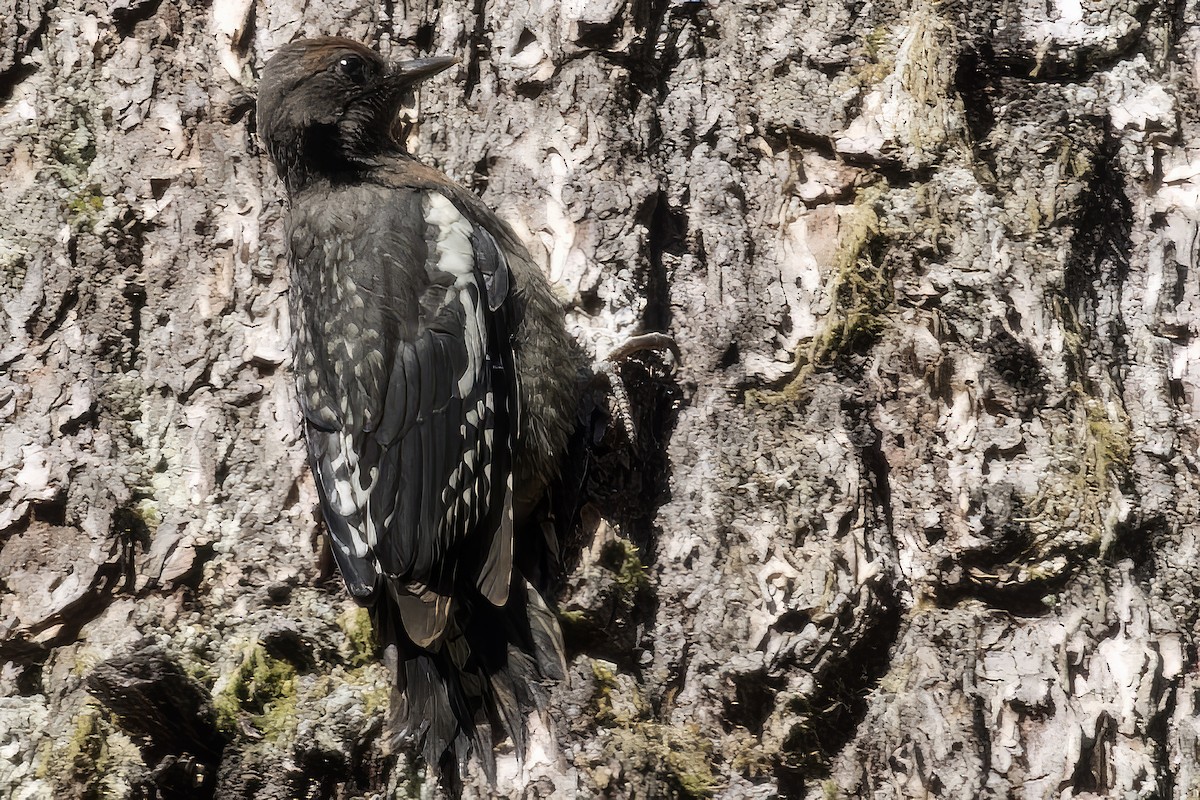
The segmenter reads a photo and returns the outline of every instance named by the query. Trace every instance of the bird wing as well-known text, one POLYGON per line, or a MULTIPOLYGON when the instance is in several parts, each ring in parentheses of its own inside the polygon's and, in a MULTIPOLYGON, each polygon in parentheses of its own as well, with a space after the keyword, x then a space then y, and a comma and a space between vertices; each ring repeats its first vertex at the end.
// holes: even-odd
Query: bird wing
MULTIPOLYGON (((401 315, 416 316, 395 321, 400 334, 383 337, 381 370, 366 370, 366 386, 344 379, 337 391, 352 398, 348 405, 339 403, 340 425, 321 426, 322 415, 309 415, 309 452, 336 558, 351 593, 363 599, 374 596, 381 581, 398 609, 407 635, 422 648, 435 643, 445 630, 456 588, 470 580, 493 605, 502 606, 508 599, 513 548, 512 451, 516 409, 515 375, 506 305, 510 277, 507 262, 490 234, 469 221, 452 201, 435 189, 419 192, 424 236, 424 264, 415 265, 398 280, 422 287, 406 303, 396 290, 401 315)), ((386 280, 373 288, 386 297, 390 292, 386 280)))

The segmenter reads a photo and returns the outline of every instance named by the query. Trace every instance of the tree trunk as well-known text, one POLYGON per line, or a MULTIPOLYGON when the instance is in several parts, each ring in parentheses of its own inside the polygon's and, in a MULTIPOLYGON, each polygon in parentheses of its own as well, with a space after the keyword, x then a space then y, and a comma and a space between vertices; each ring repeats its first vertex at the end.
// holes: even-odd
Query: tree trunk
POLYGON ((669 330, 682 353, 673 373, 650 357, 622 367, 639 427, 635 445, 603 440, 580 540, 566 543, 570 571, 558 598, 572 663, 523 770, 505 753, 496 789, 470 773, 466 792, 507 797, 1194 798, 1200 790, 1197 655, 1200 512, 1197 454, 1200 200, 1198 17, 1195 3, 764 3, 691 0, 394 4, 146 0, 17 0, 0 25, 0 798, 332 798, 437 795, 409 754, 383 746, 388 687, 364 614, 348 601, 324 553, 289 370, 281 188, 254 136, 254 88, 261 63, 292 37, 332 33, 376 41, 385 55, 456 54, 463 63, 423 89, 411 149, 475 190, 519 231, 569 303, 572 326, 599 356, 640 330, 669 330))

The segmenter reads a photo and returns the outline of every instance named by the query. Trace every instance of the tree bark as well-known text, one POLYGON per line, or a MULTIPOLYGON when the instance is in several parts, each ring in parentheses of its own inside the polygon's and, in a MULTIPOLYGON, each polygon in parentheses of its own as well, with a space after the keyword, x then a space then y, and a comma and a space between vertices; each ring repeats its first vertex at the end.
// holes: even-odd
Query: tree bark
POLYGON ((1200 159, 1200 20, 1194 3, 788 3, 643 0, 397 4, 144 0, 18 0, 0 22, 0 798, 342 798, 438 795, 409 755, 383 746, 388 689, 364 613, 348 601, 324 553, 289 370, 281 188, 254 136, 254 85, 264 59, 297 35, 337 34, 375 41, 385 55, 455 54, 463 63, 421 90, 410 148, 477 192, 518 230, 568 302, 572 327, 599 357, 639 331, 670 331, 681 351, 673 372, 651 357, 622 366, 639 428, 633 444, 612 432, 598 445, 589 506, 558 598, 572 663, 522 770, 504 753, 496 788, 470 773, 466 793, 501 797, 1194 798, 1200 790, 1197 661, 1200 491, 1197 460, 1200 159))

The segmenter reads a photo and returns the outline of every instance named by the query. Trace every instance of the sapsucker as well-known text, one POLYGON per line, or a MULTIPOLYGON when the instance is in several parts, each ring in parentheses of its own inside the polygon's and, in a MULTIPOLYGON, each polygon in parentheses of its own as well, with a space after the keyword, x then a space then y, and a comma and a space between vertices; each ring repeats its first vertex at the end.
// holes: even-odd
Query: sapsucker
POLYGON ((430 58, 390 65, 367 47, 338 37, 287 43, 262 70, 257 109, 258 132, 288 189, 289 209, 286 223, 295 375, 310 460, 337 563, 351 596, 370 609, 395 679, 391 725, 397 736, 418 746, 428 764, 454 776, 473 748, 491 770, 493 726, 500 725, 522 749, 524 715, 542 702, 542 681, 563 676, 562 640, 555 616, 522 571, 523 556, 554 545, 523 519, 556 474, 576 418, 581 352, 566 330, 561 305, 515 233, 474 195, 407 153, 392 133, 398 107, 414 84, 453 65, 453 58, 430 58))

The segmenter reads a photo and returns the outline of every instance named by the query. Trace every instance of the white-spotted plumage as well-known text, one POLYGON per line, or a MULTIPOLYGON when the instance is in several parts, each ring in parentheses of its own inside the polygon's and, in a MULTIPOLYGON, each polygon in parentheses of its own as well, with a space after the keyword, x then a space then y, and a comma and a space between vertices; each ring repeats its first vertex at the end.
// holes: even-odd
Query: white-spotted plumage
POLYGON ((482 366, 486 344, 483 332, 486 325, 483 315, 483 307, 469 289, 478 290, 475 268, 474 247, 471 240, 472 225, 445 196, 434 190, 422 195, 422 210, 431 234, 431 244, 427 267, 430 271, 449 273, 455 277, 441 304, 441 308, 455 300, 462 303, 465 313, 464 340, 467 346, 468 364, 462 375, 457 379, 460 397, 467 397, 482 366))
MULTIPOLYGON (((375 550, 389 537, 433 536, 440 552, 489 513, 480 499, 478 460, 490 457, 495 421, 493 402, 481 394, 489 379, 488 311, 472 242, 473 226, 449 200, 436 191, 426 191, 419 198, 427 251, 423 267, 430 287, 442 286, 429 322, 451 312, 462 327, 454 333, 463 358, 455 366, 451 385, 464 410, 454 427, 461 449, 433 498, 445 511, 437 517, 443 531, 422 534, 402 528, 420 517, 419 512, 404 508, 404 497, 418 497, 403 487, 408 478, 396 486, 401 496, 386 503, 386 514, 373 513, 379 468, 374 464, 367 473, 359 459, 368 449, 369 428, 387 423, 388 412, 375 407, 386 400, 374 387, 384 386, 403 361, 420 372, 402 379, 412 381, 408 390, 418 394, 437 380, 420 359, 441 357, 436 353, 402 359, 404 348, 421 347, 421 338, 391 345, 381 337, 383 332, 369 311, 380 302, 378 278, 356 277, 353 246, 342 236, 324 237, 320 249, 323 259, 302 277, 309 282, 308 297, 325 298, 326 313, 305 319, 305 313, 296 313, 295 351, 309 368, 297 375, 307 415, 318 428, 310 429, 314 468, 322 481, 327 513, 337 516, 339 524, 331 526, 347 583, 356 594, 369 591, 369 585, 351 586, 353 569, 347 571, 345 558, 368 562, 377 576, 375 550), (373 295, 363 295, 363 282, 374 286, 373 295), (385 349, 399 346, 393 358, 385 349)), ((435 424, 432 420, 408 419, 400 427, 435 424)), ((406 567, 394 564, 384 571, 400 575, 406 567)), ((429 361, 428 368, 442 371, 450 365, 429 361)), ((390 256, 381 260, 401 269, 405 265, 390 256)), ((411 469, 403 473, 420 476, 429 470, 411 469)), ((293 285, 304 293, 303 279, 293 285)))
POLYGON ((388 134, 394 101, 417 81, 452 62, 433 58, 390 67, 363 45, 334 37, 288 43, 263 68, 259 101, 259 131, 287 186, 291 207, 287 219, 298 393, 304 411, 309 454, 339 567, 353 596, 371 609, 394 668, 393 734, 416 743, 432 768, 462 761, 473 745, 489 769, 495 721, 511 733, 517 752, 523 750, 521 715, 538 704, 532 690, 541 678, 562 676, 562 646, 553 615, 513 567, 514 483, 524 510, 554 475, 574 417, 574 355, 557 302, 513 232, 470 193, 403 152, 388 134), (347 81, 345 64, 364 64, 364 80, 347 81), (510 588, 523 601, 509 604, 510 588), (518 410, 522 390, 529 407, 518 410))

